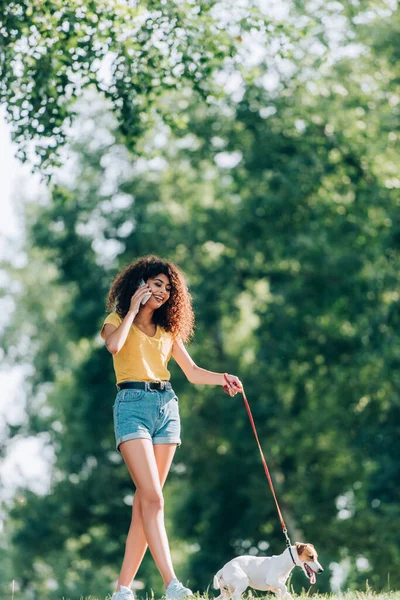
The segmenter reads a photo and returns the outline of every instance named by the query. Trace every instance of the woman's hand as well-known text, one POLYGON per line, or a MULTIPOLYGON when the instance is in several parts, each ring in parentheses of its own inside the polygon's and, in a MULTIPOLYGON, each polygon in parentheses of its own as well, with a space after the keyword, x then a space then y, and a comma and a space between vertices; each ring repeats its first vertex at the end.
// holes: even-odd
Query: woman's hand
POLYGON ((147 284, 143 286, 140 286, 132 296, 131 298, 129 311, 136 315, 141 307, 141 302, 144 297, 147 294, 152 291, 150 286, 147 284))
POLYGON ((225 382, 223 386, 224 391, 230 395, 232 397, 238 393, 238 392, 242 392, 243 388, 242 384, 238 377, 231 375, 227 373, 224 373, 224 382, 225 382))

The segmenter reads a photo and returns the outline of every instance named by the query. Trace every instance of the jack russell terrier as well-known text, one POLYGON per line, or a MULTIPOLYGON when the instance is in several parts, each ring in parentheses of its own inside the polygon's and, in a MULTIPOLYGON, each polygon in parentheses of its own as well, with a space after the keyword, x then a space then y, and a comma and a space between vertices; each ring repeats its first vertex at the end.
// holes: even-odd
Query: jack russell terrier
POLYGON ((287 590, 286 583, 289 575, 295 566, 301 567, 312 585, 316 580, 316 574, 324 571, 318 560, 317 552, 312 544, 295 542, 297 543, 287 548, 282 554, 269 557, 259 557, 248 555, 239 556, 226 563, 224 567, 217 572, 213 579, 215 589, 220 589, 221 593, 216 600, 228 600, 232 596, 234 600, 238 600, 248 586, 257 590, 274 592, 281 599, 289 600, 293 598, 287 590))

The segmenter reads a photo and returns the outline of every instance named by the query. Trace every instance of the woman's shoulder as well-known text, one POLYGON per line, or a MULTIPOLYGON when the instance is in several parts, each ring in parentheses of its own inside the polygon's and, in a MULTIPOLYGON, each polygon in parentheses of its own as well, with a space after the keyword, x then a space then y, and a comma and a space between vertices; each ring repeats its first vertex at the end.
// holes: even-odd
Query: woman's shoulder
POLYGON ((113 311, 108 314, 105 318, 103 322, 103 326, 108 323, 112 324, 116 326, 120 325, 122 321, 122 317, 116 312, 113 311))
POLYGON ((117 320, 122 321, 122 318, 117 312, 113 311, 107 315, 106 319, 110 318, 113 319, 119 319, 117 320))
POLYGON ((122 318, 115 312, 111 312, 104 318, 100 333, 101 337, 105 340, 105 334, 104 329, 106 324, 111 324, 117 327, 121 324, 122 320, 122 318))
POLYGON ((162 326, 160 324, 159 327, 161 336, 169 339, 172 341, 174 341, 174 334, 162 326))

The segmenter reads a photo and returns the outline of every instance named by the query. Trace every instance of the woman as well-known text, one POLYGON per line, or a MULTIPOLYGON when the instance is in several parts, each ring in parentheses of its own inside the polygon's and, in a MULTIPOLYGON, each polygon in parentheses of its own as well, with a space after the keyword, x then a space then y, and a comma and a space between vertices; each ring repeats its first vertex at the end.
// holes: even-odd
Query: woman
POLYGON ((112 311, 105 320, 101 332, 107 348, 112 353, 118 391, 113 408, 114 426, 117 450, 121 453, 136 488, 133 502, 131 523, 126 542, 125 553, 116 591, 111 600, 132 600, 134 596, 130 588, 148 546, 163 579, 168 600, 178 600, 194 594, 177 579, 173 568, 164 521, 162 488, 167 477, 176 448, 181 444, 178 399, 169 381, 168 361, 172 355, 190 382, 196 384, 222 385, 231 396, 242 390, 242 384, 236 376, 208 371, 197 366, 188 353, 184 345, 193 335, 194 319, 190 295, 182 273, 174 263, 154 255, 150 255, 132 262, 117 275, 108 294, 107 309, 112 311))

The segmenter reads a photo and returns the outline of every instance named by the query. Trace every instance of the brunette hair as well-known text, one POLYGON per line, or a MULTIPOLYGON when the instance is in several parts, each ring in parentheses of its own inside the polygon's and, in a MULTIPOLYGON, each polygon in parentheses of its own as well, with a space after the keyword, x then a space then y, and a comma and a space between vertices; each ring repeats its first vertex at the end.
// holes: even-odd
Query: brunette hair
POLYGON ((174 263, 151 253, 132 262, 122 269, 116 276, 108 293, 106 304, 106 309, 111 312, 115 311, 121 318, 125 317, 129 309, 131 298, 139 286, 140 279, 146 280, 152 278, 161 273, 165 274, 170 280, 171 287, 169 299, 158 309, 154 311, 153 322, 161 326, 167 331, 172 333, 175 339, 179 335, 184 343, 188 342, 193 337, 194 329, 194 313, 192 307, 192 298, 186 284, 184 275, 174 263))

